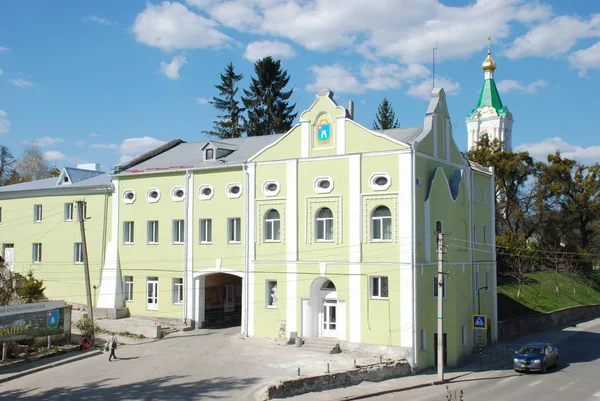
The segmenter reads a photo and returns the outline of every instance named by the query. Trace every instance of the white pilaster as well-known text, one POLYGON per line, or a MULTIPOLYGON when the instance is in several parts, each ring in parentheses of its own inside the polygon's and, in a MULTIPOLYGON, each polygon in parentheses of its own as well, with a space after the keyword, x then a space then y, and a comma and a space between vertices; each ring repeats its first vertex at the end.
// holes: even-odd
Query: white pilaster
POLYGON ((497 289, 497 265, 495 228, 495 186, 493 175, 490 179, 490 192, 489 196, 490 214, 490 248, 492 264, 492 282, 493 314, 492 335, 493 341, 498 341, 498 312, 497 289))
POLYGON ((302 121, 301 124, 301 158, 305 158, 309 157, 310 137, 310 121, 302 121))
POLYGON ((348 313, 349 317, 349 341, 353 343, 360 343, 361 339, 361 305, 362 299, 361 276, 361 257, 362 232, 361 221, 362 217, 361 208, 361 160, 360 155, 353 155, 349 157, 349 256, 349 309, 348 313))
POLYGON ((194 302, 194 290, 193 269, 194 229, 195 226, 194 221, 194 176, 192 172, 186 172, 186 195, 185 199, 186 205, 186 214, 184 224, 186 230, 185 247, 186 245, 185 278, 185 296, 187 299, 185 304, 186 308, 185 315, 186 320, 194 318, 194 308, 198 308, 198 301, 194 302))
POLYGON ((255 299, 255 291, 257 291, 255 284, 254 266, 255 256, 255 235, 256 231, 255 227, 256 221, 255 212, 255 174, 256 164, 251 164, 247 166, 248 176, 248 182, 247 195, 249 198, 248 215, 246 224, 249 226, 248 237, 244 240, 248 241, 248 262, 247 260, 248 270, 247 275, 248 279, 248 283, 246 287, 248 290, 247 302, 248 302, 247 308, 248 312, 247 316, 248 322, 248 335, 253 336, 255 323, 254 319, 255 299))
MULTIPOLYGON (((119 218, 119 209, 121 197, 119 190, 119 179, 115 176, 112 181, 113 187, 113 191, 111 202, 111 235, 110 240, 107 244, 104 267, 103 267, 99 294, 97 302, 97 308, 113 308, 123 306, 124 301, 123 290, 119 270, 119 261, 118 254, 120 225, 119 218)), ((146 284, 142 284, 143 289, 146 284)))
POLYGON ((413 326, 414 322, 413 317, 413 276, 414 272, 413 257, 413 247, 416 245, 414 240, 415 236, 413 219, 414 201, 412 197, 413 193, 412 186, 415 185, 415 179, 413 171, 412 153, 399 154, 398 173, 399 202, 397 221, 399 253, 400 287, 399 293, 400 311, 400 347, 413 347, 413 326))
POLYGON ((286 161, 286 185, 287 189, 286 202, 286 216, 284 216, 286 229, 287 263, 286 286, 287 295, 286 298, 286 335, 289 339, 291 331, 297 333, 298 309, 298 303, 297 294, 298 290, 297 269, 297 252, 298 244, 297 240, 298 226, 297 210, 298 206, 297 199, 297 175, 298 161, 295 159, 286 161))
POLYGON ((337 117, 336 128, 336 138, 337 154, 342 155, 346 153, 346 138, 345 127, 346 127, 345 123, 346 119, 345 116, 337 117))

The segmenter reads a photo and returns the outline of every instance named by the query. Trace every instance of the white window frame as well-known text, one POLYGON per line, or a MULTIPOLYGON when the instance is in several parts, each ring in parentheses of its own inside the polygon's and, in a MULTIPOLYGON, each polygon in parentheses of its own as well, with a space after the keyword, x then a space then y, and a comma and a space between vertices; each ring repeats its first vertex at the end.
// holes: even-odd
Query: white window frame
POLYGON ((172 221, 172 240, 173 244, 184 244, 185 240, 185 227, 184 220, 182 219, 176 219, 172 221))
POLYGON ((377 173, 373 173, 369 178, 369 186, 375 191, 384 191, 388 189, 391 185, 391 178, 389 174, 385 172, 379 172, 377 173), (376 183, 377 179, 382 177, 387 179, 387 180, 386 184, 380 185, 376 183))
POLYGON ((184 291, 183 290, 183 278, 174 278, 172 279, 173 289, 173 304, 183 304, 184 291))
POLYGON ((321 176, 323 177, 318 177, 314 180, 313 184, 313 188, 316 192, 320 194, 324 194, 332 192, 332 191, 334 187, 334 182, 332 178, 328 176, 321 176), (323 188, 319 185, 323 182, 328 182, 329 186, 327 188, 323 188))
POLYGON ((71 202, 67 203, 64 203, 64 221, 73 221, 74 206, 75 205, 71 202))
POLYGON ((172 188, 171 193, 171 197, 174 201, 179 202, 183 201, 185 198, 185 188, 182 186, 176 186, 172 188), (177 192, 182 191, 183 195, 178 197, 177 192))
POLYGON ((265 215, 264 222, 264 242, 281 242, 281 216, 278 210, 273 208, 268 210, 265 215), (275 211, 279 217, 270 219, 268 217, 271 211, 275 211), (269 237, 269 232, 272 237, 269 237), (274 229, 277 228, 277 230, 274 229))
POLYGON ((281 189, 281 187, 278 181, 276 180, 268 180, 263 183, 262 189, 265 196, 274 196, 278 195, 281 189), (268 189, 268 187, 273 184, 274 184, 276 185, 276 189, 272 190, 268 189))
POLYGON ((150 220, 148 221, 147 222, 147 244, 154 245, 159 243, 159 221, 157 220, 150 220))
POLYGON ((235 199, 239 198, 242 194, 242 192, 243 192, 241 183, 237 182, 233 182, 233 183, 228 184, 226 188, 226 194, 229 199, 235 199), (240 188, 239 189, 238 193, 234 193, 233 194, 232 189, 236 187, 240 188))
POLYGON ((391 211, 388 206, 383 205, 379 205, 373 209, 371 216, 371 242, 392 242, 392 238, 388 239, 384 239, 384 225, 383 227, 384 221, 389 219, 390 229, 393 230, 393 224, 391 211), (375 216, 375 211, 381 207, 385 207, 391 215, 388 216, 375 216), (379 220, 380 228, 379 232, 380 238, 375 238, 375 220, 379 220))
POLYGON ((427 333, 426 329, 420 329, 420 351, 426 351, 427 349, 427 333))
POLYGON ((35 204, 34 207, 34 221, 35 223, 39 223, 43 221, 43 208, 41 204, 35 204))
POLYGON ((207 161, 212 160, 216 160, 216 150, 215 148, 211 146, 207 146, 204 151, 204 160, 207 161), (212 156, 210 158, 208 154, 209 150, 210 151, 212 152, 212 156))
POLYGON ((277 308, 277 280, 271 280, 269 279, 265 281, 265 307, 268 308, 273 309, 277 308), (274 289, 275 287, 275 297, 271 297, 273 287, 274 289))
POLYGON ((211 244, 212 242, 212 219, 208 218, 209 219, 199 219, 199 240, 200 244, 211 244))
POLYGON ((32 246, 32 263, 37 264, 43 263, 42 262, 42 244, 40 243, 33 243, 32 246))
POLYGON ((149 188, 146 193, 146 200, 150 203, 156 203, 160 200, 161 196, 160 190, 157 188, 149 188), (157 194, 156 198, 152 198, 151 195, 151 193, 155 193, 157 194))
POLYGON ((135 229, 133 221, 124 221, 123 224, 123 243, 126 244, 133 244, 134 242, 134 229, 135 229))
POLYGON ((74 245, 74 264, 82 264, 84 263, 83 252, 83 246, 81 242, 75 242, 74 245))
POLYGON ((124 291, 123 289, 124 295, 124 300, 127 302, 133 301, 133 296, 134 294, 133 289, 134 281, 133 276, 124 276, 124 291))
MULTIPOLYGON (((433 282, 434 288, 433 294, 434 300, 438 298, 437 292, 439 294, 438 276, 437 275, 433 278, 433 282)), ((443 289, 442 287, 443 295, 443 299, 447 299, 447 277, 444 277, 443 280, 443 289)))
POLYGON ((315 215, 315 242, 334 242, 335 229, 333 211, 327 207, 322 208, 318 209, 315 215), (319 217, 319 215, 323 209, 329 210, 332 215, 331 217, 319 217), (328 221, 331 225, 331 239, 327 239, 327 231, 328 233, 327 227, 328 221), (323 222, 323 232, 320 232, 319 227, 319 222, 323 222))
POLYGON ((130 189, 127 189, 123 191, 122 196, 123 202, 126 204, 132 204, 135 202, 136 198, 136 194, 134 190, 130 189), (134 196, 130 199, 128 197, 128 195, 131 194, 134 196))
POLYGON ((227 242, 230 244, 237 244, 241 243, 241 218, 237 217, 227 218, 227 242))
POLYGON ((214 188, 209 184, 201 184, 198 190, 198 196, 200 200, 211 200, 214 195, 214 188), (210 194, 207 195, 203 193, 205 189, 210 189, 210 194))
POLYGON ((389 280, 387 276, 370 276, 370 297, 373 299, 389 299, 389 280), (383 283, 385 279, 387 290, 387 295, 382 295, 383 291, 383 283))

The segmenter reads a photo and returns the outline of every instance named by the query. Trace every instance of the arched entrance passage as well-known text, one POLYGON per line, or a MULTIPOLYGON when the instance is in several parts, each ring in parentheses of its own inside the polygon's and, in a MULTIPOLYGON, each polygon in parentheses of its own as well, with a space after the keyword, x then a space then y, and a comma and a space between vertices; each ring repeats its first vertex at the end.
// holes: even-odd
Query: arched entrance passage
POLYGON ((242 314, 242 278, 236 275, 224 273, 214 273, 201 276, 202 281, 204 281, 204 294, 200 294, 199 304, 199 308, 204 310, 202 327, 224 327, 241 326, 242 314))
POLYGON ((338 300, 336 287, 333 281, 325 277, 320 277, 311 282, 310 293, 310 299, 302 299, 302 324, 303 336, 308 337, 323 337, 345 339, 345 302, 338 300))

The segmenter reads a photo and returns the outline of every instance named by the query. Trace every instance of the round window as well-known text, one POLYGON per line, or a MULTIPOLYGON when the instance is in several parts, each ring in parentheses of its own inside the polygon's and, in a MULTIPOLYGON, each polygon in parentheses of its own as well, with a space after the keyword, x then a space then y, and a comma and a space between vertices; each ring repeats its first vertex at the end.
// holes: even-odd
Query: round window
POLYGON ((327 180, 321 180, 323 181, 319 181, 318 186, 323 189, 328 189, 331 185, 331 183, 327 180))
POLYGON ((383 176, 380 176, 376 178, 374 182, 375 182, 376 185, 380 186, 384 186, 388 183, 388 179, 387 178, 383 176))
POLYGON ((179 190, 176 190, 174 195, 176 196, 174 197, 180 198, 184 197, 184 191, 182 189, 178 189, 179 190))
POLYGON ((230 188, 230 193, 233 194, 238 194, 240 191, 240 187, 236 185, 231 187, 230 188))
POLYGON ((210 196, 212 192, 212 189, 210 187, 207 187, 203 188, 201 192, 202 194, 202 195, 206 196, 210 196))
POLYGON ((132 192, 128 192, 125 194, 125 198, 128 200, 133 200, 134 198, 134 193, 132 192))
POLYGON ((269 192, 273 192, 277 191, 278 187, 276 183, 269 183, 266 188, 269 192))
POLYGON ((150 198, 155 199, 159 198, 158 197, 158 192, 156 191, 151 191, 149 194, 150 198))

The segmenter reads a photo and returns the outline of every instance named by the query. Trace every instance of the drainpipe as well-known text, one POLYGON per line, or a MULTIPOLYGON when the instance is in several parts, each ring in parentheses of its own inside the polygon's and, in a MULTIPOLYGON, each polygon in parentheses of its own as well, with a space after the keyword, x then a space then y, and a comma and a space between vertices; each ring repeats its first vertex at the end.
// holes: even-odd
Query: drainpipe
POLYGON ((412 332, 413 341, 412 360, 413 369, 418 369, 417 362, 417 323, 418 319, 416 301, 417 294, 416 279, 417 275, 416 268, 416 248, 419 240, 416 225, 416 209, 415 205, 416 201, 416 172, 415 168, 416 162, 416 157, 415 146, 411 148, 412 170, 411 179, 412 177, 411 190, 412 191, 411 198, 412 230, 413 235, 412 258, 411 268, 413 273, 412 278, 412 291, 413 295, 412 300, 413 325, 412 332))
POLYGON ((249 321, 249 308, 248 301, 249 297, 248 293, 249 289, 249 250, 250 243, 249 245, 250 222, 248 221, 249 211, 249 181, 250 183, 247 163, 244 163, 243 168, 245 175, 245 219, 244 264, 244 286, 245 288, 244 293, 245 315, 244 328, 245 336, 248 337, 249 321))

